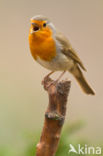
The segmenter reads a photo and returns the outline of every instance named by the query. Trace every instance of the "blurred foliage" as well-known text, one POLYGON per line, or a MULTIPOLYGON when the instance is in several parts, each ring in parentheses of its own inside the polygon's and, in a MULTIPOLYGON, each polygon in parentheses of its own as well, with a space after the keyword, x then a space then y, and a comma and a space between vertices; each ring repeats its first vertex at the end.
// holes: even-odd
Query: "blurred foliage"
MULTIPOLYGON (((75 148, 76 149, 77 149, 77 145, 80 144, 83 148, 86 143, 89 147, 89 143, 85 140, 87 139, 75 139, 77 138, 73 137, 73 133, 75 135, 76 132, 81 129, 84 125, 84 123, 80 121, 77 122, 73 123, 74 124, 69 124, 69 126, 66 126, 63 131, 61 136, 57 152, 56 151, 56 156, 84 156, 82 155, 87 156, 98 156, 94 154, 93 155, 89 154, 88 155, 82 154, 77 154, 70 152, 72 153, 68 153, 69 151, 69 144, 72 144, 75 148)), ((11 146, 6 146, 0 147, 0 156, 35 156, 36 150, 36 146, 39 141, 40 137, 40 132, 38 132, 32 135, 26 134, 26 136, 25 136, 27 144, 23 150, 21 151, 15 149, 15 150, 10 147, 11 146)), ((102 146, 100 144, 100 148, 101 147, 103 147, 103 143, 102 146)), ((102 156, 103 156, 103 154, 101 155, 102 156)))

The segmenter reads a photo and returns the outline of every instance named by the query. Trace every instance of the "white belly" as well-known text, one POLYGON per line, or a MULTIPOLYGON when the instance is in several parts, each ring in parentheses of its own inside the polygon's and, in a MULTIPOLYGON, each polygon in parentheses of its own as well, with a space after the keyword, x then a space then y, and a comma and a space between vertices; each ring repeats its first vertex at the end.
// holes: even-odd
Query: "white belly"
POLYGON ((72 59, 67 58, 62 52, 58 52, 57 56, 49 62, 47 61, 45 61, 39 58, 38 56, 37 61, 37 62, 46 68, 52 71, 60 71, 69 70, 73 67, 74 63, 72 59))

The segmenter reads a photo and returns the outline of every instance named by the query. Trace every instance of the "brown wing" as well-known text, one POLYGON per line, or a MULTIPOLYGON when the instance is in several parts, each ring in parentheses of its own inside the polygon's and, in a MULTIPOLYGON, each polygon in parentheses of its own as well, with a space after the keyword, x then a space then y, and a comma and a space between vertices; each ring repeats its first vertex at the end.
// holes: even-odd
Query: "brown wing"
POLYGON ((56 36, 56 40, 59 41, 62 46, 62 49, 61 49, 64 54, 68 57, 72 58, 75 62, 79 64, 82 69, 86 71, 86 70, 82 62, 78 56, 75 51, 72 47, 67 38, 60 33, 57 33, 56 36))

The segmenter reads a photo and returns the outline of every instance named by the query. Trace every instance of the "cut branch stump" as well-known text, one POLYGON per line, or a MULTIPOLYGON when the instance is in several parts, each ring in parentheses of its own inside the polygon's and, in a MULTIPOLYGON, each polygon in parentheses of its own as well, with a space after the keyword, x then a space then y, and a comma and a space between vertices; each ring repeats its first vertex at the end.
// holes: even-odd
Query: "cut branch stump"
POLYGON ((44 79, 43 83, 44 89, 48 92, 49 98, 49 104, 45 114, 45 118, 44 125, 41 136, 40 141, 37 145, 36 156, 55 156, 55 155, 58 145, 60 138, 61 130, 64 123, 66 113, 66 109, 67 99, 70 89, 70 81, 62 81, 58 83, 56 83, 48 77, 44 79))

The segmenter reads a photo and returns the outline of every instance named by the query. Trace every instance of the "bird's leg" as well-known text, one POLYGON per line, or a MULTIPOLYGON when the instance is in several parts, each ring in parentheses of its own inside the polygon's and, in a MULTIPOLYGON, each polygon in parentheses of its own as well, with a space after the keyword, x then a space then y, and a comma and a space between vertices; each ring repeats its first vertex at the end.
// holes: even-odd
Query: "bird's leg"
POLYGON ((44 81, 46 79, 56 71, 53 71, 51 72, 44 77, 44 81))
POLYGON ((56 71, 53 71, 51 72, 45 76, 43 80, 42 81, 42 85, 45 81, 46 80, 47 80, 49 76, 55 72, 56 71))
POLYGON ((56 71, 53 71, 51 72, 44 77, 44 79, 48 78, 49 76, 55 72, 56 71))
POLYGON ((56 81, 55 82, 57 83, 65 73, 67 71, 63 71, 56 81))
POLYGON ((67 71, 63 71, 57 80, 52 82, 48 85, 48 89, 52 84, 55 84, 56 86, 57 83, 65 73, 67 71))

